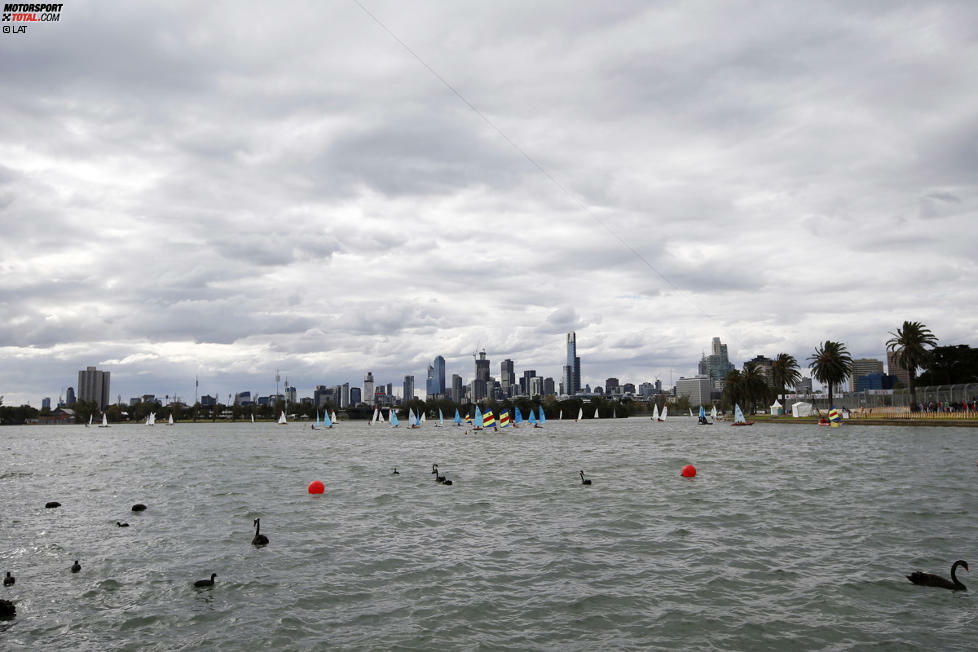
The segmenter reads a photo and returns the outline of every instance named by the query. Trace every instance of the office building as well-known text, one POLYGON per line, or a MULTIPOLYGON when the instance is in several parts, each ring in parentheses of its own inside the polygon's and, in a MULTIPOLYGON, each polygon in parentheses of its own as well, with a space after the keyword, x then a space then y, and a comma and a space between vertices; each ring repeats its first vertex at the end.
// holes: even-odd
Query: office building
POLYGON ((566 363, 563 368, 563 380, 565 389, 567 395, 574 395, 580 391, 580 359, 576 353, 576 333, 572 331, 567 334, 566 353, 566 363))
POLYGON ((687 396, 691 406, 707 406, 711 404, 711 394, 712 384, 710 378, 704 375, 699 375, 693 378, 680 378, 676 384, 676 396, 687 396))
POLYGON ((605 393, 609 395, 615 394, 619 393, 619 389, 620 385, 618 378, 611 377, 606 379, 605 386, 605 393))
POLYGON ((636 395, 636 386, 632 383, 626 383, 621 386, 621 390, 622 394, 629 395, 636 395))
POLYGON ((100 409, 104 409, 110 403, 110 372, 106 371, 98 371, 93 365, 83 370, 79 370, 78 375, 78 401, 94 401, 100 409))
POLYGON ((42 405, 41 409, 50 409, 51 407, 51 399, 50 397, 46 397, 42 399, 42 405))
POLYGON ((887 371, 888 375, 895 376, 898 382, 905 388, 909 388, 909 371, 900 364, 898 357, 898 353, 894 351, 887 351, 887 371))
POLYGON ((700 371, 701 375, 708 375, 712 383, 722 382, 730 371, 734 371, 735 367, 729 360, 728 355, 727 345, 722 343, 719 337, 714 337, 711 346, 711 354, 705 357, 701 362, 700 371))
POLYGON ((340 407, 345 409, 350 407, 350 387, 349 383, 345 383, 341 386, 340 407))
POLYGON ((795 389, 797 394, 811 394, 813 391, 813 385, 811 377, 802 377, 795 389))
POLYGON ((514 362, 510 359, 505 359, 501 364, 501 369, 500 382, 504 392, 508 396, 512 395, 513 390, 511 389, 516 383, 515 369, 514 362))
POLYGON ((285 385, 285 401, 290 405, 295 405, 297 402, 297 389, 293 386, 285 385))
POLYGON ((351 387, 349 397, 350 405, 354 407, 358 406, 362 401, 361 392, 361 388, 355 387, 351 387))
POLYGON ((548 377, 543 380, 543 396, 551 396, 555 395, 555 382, 553 378, 548 377))
POLYGON ((532 397, 538 397, 543 395, 543 378, 539 376, 533 376, 529 378, 528 388, 529 386, 529 395, 532 397))
POLYGON ((445 365, 446 363, 444 357, 439 355, 435 357, 433 365, 434 369, 435 395, 442 396, 446 395, 446 374, 445 365))
POLYGON ((490 361, 486 356, 486 352, 483 348, 475 362, 475 379, 473 382, 473 400, 478 401, 487 398, 489 389, 488 382, 490 378, 490 361))
MULTIPOLYGON (((884 370, 882 361, 870 358, 860 358, 852 360, 851 385, 851 391, 856 392, 865 389, 869 389, 861 386, 860 381, 860 377, 876 374, 882 375, 884 370)), ((873 389, 882 389, 882 387, 873 387, 873 389)))
POLYGON ((364 379, 363 386, 363 397, 365 401, 370 401, 369 405, 374 405, 375 387, 374 378, 372 372, 368 371, 364 379))
POLYGON ((456 403, 460 403, 464 394, 462 377, 458 374, 452 374, 452 382, 450 394, 450 399, 456 403))
POLYGON ((766 383, 769 387, 773 387, 773 360, 765 357, 764 355, 758 355, 749 361, 744 363, 744 369, 746 369, 748 363, 754 363, 759 371, 763 374, 766 383))
POLYGON ((402 402, 413 400, 414 396, 414 387, 415 377, 412 375, 405 375, 403 381, 403 389, 402 402))
POLYGON ((76 403, 76 397, 74 388, 68 386, 66 393, 66 404, 70 406, 76 403))

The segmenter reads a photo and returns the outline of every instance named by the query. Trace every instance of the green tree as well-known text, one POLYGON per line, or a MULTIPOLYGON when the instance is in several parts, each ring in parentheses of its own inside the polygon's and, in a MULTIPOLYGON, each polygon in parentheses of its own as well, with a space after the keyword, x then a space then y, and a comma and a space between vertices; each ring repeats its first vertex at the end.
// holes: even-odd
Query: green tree
POLYGON ((828 388, 829 408, 833 406, 833 387, 841 383, 850 376, 852 369, 852 358, 844 344, 827 340, 821 345, 817 346, 813 355, 809 357, 811 365, 813 377, 828 388))
MULTIPOLYGON (((797 360, 792 355, 785 353, 779 353, 776 357, 772 365, 772 373, 773 383, 776 388, 779 388, 782 398, 786 395, 788 386, 796 386, 801 377, 797 360)), ((783 400, 782 406, 787 409, 786 400, 783 400)))
POLYGON ((751 361, 746 363, 741 374, 741 381, 744 397, 748 403, 751 415, 755 413, 758 401, 766 398, 769 392, 769 388, 764 373, 756 363, 751 361))
POLYGON ((928 360, 924 366, 925 370, 916 380, 921 385, 943 385, 973 383, 978 382, 978 349, 974 349, 967 345, 953 345, 933 348, 929 353, 928 360))
POLYGON ((899 364, 908 371, 909 388, 911 396, 911 402, 913 406, 917 406, 916 389, 915 382, 917 370, 929 360, 929 348, 933 349, 939 341, 926 326, 919 322, 904 321, 902 328, 898 328, 896 333, 891 332, 891 338, 886 343, 887 350, 895 353, 899 364))
POLYGON ((734 369, 727 374, 724 380, 724 387, 722 399, 725 404, 725 409, 732 409, 736 405, 744 402, 744 386, 741 371, 734 369))

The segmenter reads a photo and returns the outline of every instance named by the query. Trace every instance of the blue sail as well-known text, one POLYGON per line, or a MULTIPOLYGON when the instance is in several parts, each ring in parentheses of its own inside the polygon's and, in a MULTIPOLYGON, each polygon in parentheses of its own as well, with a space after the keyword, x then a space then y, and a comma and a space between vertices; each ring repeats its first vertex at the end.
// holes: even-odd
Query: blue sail
POLYGON ((461 424, 461 418, 459 414, 457 407, 455 410, 454 422, 457 426, 461 424))
POLYGON ((518 406, 516 407, 515 408, 515 415, 514 422, 515 424, 519 424, 523 422, 523 418, 520 410, 518 406))
POLYGON ((478 405, 475 405, 475 416, 473 424, 475 428, 481 429, 483 424, 483 416, 481 411, 478 405))
POLYGON ((701 418, 705 418, 706 415, 704 407, 701 404, 699 411, 699 417, 701 418))
POLYGON ((391 408, 390 413, 390 422, 392 426, 399 426, 399 422, 397 417, 396 412, 393 408, 391 408))
POLYGON ((746 421, 743 413, 739 405, 735 403, 735 423, 745 423, 746 421))
POLYGON ((542 406, 540 406, 539 409, 539 423, 542 424, 546 423, 546 419, 542 406))
POLYGON ((536 419, 534 411, 531 409, 529 413, 528 422, 529 423, 534 424, 536 423, 536 419))
MULTIPOLYGON (((330 427, 332 426, 332 422, 330 418, 328 410, 324 410, 323 419, 323 426, 326 427, 330 427)), ((317 415, 318 417, 318 412, 317 415)))
POLYGON ((318 408, 316 411, 316 426, 319 427, 320 423, 318 408))

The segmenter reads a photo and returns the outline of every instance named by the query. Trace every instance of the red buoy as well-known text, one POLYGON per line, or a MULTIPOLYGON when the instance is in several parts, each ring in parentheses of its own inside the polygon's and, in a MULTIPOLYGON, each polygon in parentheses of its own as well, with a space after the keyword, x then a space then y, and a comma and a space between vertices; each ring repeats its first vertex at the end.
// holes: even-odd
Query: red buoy
POLYGON ((696 473, 696 469, 693 465, 687 464, 682 468, 681 473, 682 477, 690 478, 695 477, 696 473))
POLYGON ((323 482, 316 480, 309 484, 308 489, 308 494, 323 494, 325 489, 323 482))

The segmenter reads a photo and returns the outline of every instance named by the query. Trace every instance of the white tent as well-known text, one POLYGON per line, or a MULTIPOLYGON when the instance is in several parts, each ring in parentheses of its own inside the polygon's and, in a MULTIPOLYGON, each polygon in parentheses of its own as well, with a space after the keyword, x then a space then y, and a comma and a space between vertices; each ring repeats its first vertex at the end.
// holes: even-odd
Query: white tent
POLYGON ((783 406, 776 399, 775 402, 771 405, 769 410, 771 415, 779 415, 783 414, 783 406))
POLYGON ((792 416, 795 418, 812 416, 813 406, 811 403, 797 402, 792 405, 792 416))

